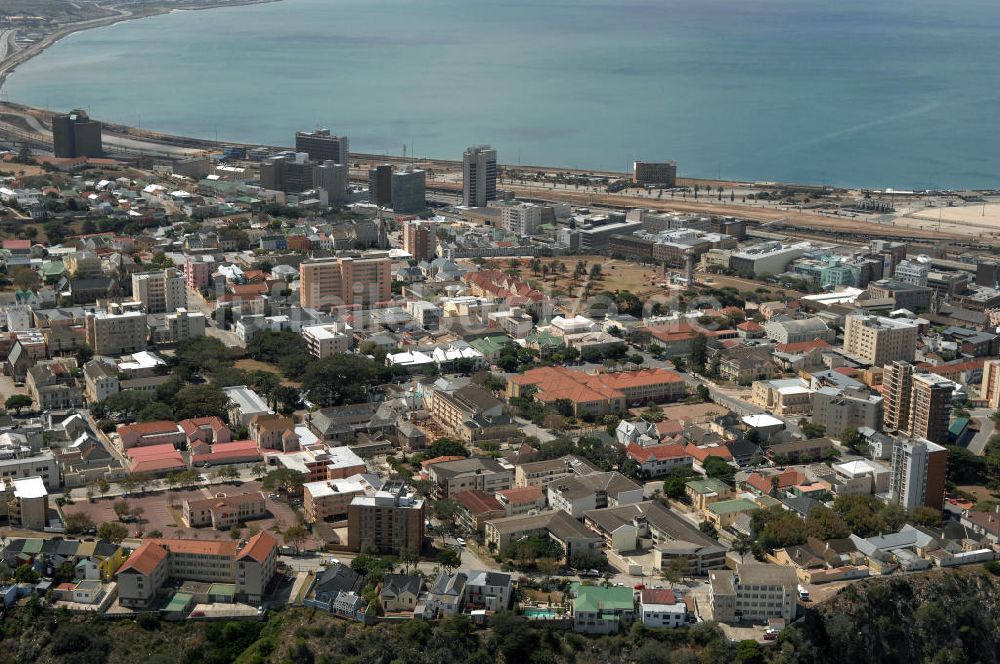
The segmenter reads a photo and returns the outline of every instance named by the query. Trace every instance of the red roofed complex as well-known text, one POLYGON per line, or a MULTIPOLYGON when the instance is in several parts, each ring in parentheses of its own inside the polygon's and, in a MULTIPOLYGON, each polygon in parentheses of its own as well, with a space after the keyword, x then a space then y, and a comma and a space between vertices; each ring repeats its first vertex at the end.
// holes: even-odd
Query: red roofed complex
POLYGON ((717 457, 727 461, 733 461, 733 456, 729 448, 723 445, 709 445, 700 447, 689 443, 684 450, 696 461, 701 465, 710 457, 717 457))
POLYGON ((116 577, 119 588, 119 600, 122 606, 147 608, 154 604, 168 579, 235 585, 236 600, 259 604, 275 572, 277 555, 277 540, 269 533, 262 531, 253 537, 240 549, 235 541, 226 540, 147 539, 118 570, 116 577))
POLYGON ((205 443, 197 443, 192 446, 191 464, 199 466, 203 465, 207 466, 212 465, 255 462, 262 459, 261 453, 256 443, 251 440, 242 440, 209 445, 205 443))
POLYGON ((789 469, 779 474, 775 475, 766 476, 759 473, 751 473, 744 482, 747 487, 762 495, 771 495, 774 490, 782 491, 794 486, 805 483, 807 480, 806 476, 801 472, 789 469))
POLYGON ((645 369, 636 371, 590 374, 561 367, 541 367, 512 377, 508 383, 508 398, 521 397, 526 387, 533 386, 537 389, 535 398, 549 405, 564 399, 572 403, 574 415, 590 414, 598 416, 610 413, 624 412, 629 406, 674 400, 686 396, 687 388, 683 378, 677 373, 661 369, 645 369))
POLYGON ((121 449, 126 450, 134 447, 143 446, 169 444, 177 447, 187 441, 184 432, 179 428, 177 423, 172 421, 154 421, 150 422, 128 425, 119 425, 116 430, 120 440, 121 449))
POLYGON ((461 518, 469 528, 476 530, 482 529, 485 522, 494 519, 506 517, 506 509, 495 498, 480 490, 464 490, 456 493, 452 496, 460 508, 461 518))
POLYGON ((510 302, 514 300, 519 304, 538 304, 545 300, 544 294, 532 288, 527 284, 499 270, 484 270, 476 272, 470 272, 463 275, 462 280, 468 284, 473 295, 502 298, 510 302))
POLYGON ((163 476, 175 471, 187 470, 187 466, 180 453, 173 445, 169 444, 154 445, 143 447, 138 447, 128 450, 127 454, 131 462, 129 469, 131 473, 147 473, 159 476, 163 476))
POLYGON ((210 443, 227 443, 231 441, 232 433, 228 426, 218 417, 206 417, 182 420, 178 424, 185 435, 189 444, 199 441, 210 443))
POLYGON ((626 452, 628 458, 636 462, 639 466, 639 471, 643 478, 655 478, 669 474, 673 469, 684 466, 691 467, 693 463, 693 458, 687 451, 684 445, 676 444, 668 444, 643 447, 635 443, 627 445, 626 452))

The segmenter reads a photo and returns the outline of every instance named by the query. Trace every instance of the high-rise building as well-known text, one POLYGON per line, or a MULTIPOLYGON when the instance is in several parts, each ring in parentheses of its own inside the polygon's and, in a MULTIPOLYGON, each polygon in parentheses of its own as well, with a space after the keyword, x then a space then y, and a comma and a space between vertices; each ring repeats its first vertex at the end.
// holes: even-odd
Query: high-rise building
POLYGON ((497 180, 497 160, 496 151, 487 145, 468 147, 463 155, 463 205, 469 207, 485 207, 488 201, 496 200, 497 180))
POLYGON ((382 164, 369 169, 368 179, 369 189, 369 202, 382 207, 387 207, 391 205, 392 201, 392 184, 393 166, 390 164, 382 164))
POLYGON ((293 193, 300 193, 312 189, 314 185, 314 177, 313 172, 315 163, 309 159, 307 153, 297 153, 293 154, 282 154, 263 161, 260 167, 260 182, 263 189, 293 193))
POLYGON ((77 109, 68 114, 61 114, 53 116, 52 125, 54 156, 60 158, 97 157, 103 155, 102 136, 102 128, 100 123, 89 118, 88 114, 84 111, 77 109))
POLYGON ((954 383, 949 380, 936 374, 925 373, 914 375, 910 407, 910 434, 928 440, 934 443, 943 444, 947 442, 954 383))
POLYGON ((912 393, 913 366, 909 362, 897 361, 884 366, 883 377, 883 426, 886 431, 908 431, 910 423, 910 401, 912 393))
POLYGON ((946 448, 927 440, 900 440, 894 442, 892 454, 889 497, 891 502, 909 510, 924 506, 940 510, 943 504, 946 480, 948 453, 946 448))
POLYGON ((896 280, 909 284, 919 286, 927 286, 928 276, 931 266, 929 261, 925 256, 920 260, 903 260, 898 263, 895 268, 894 276, 896 280))
POLYGON ((401 214, 409 214, 421 212, 427 208, 426 199, 426 175, 424 170, 406 168, 391 174, 391 206, 394 212, 401 214))
POLYGON ((87 314, 85 326, 87 343, 97 355, 120 355, 145 350, 147 337, 146 313, 138 311, 131 311, 119 314, 114 314, 102 311, 87 314))
POLYGON ((373 546, 380 553, 397 555, 406 550, 419 552, 423 546, 424 528, 424 501, 420 498, 411 496, 402 482, 388 481, 374 496, 359 496, 352 499, 348 509, 348 547, 354 551, 361 551, 373 546))
POLYGON ((980 395, 987 403, 990 409, 995 410, 1000 409, 1000 360, 989 360, 984 363, 980 395))
POLYGON ((359 257, 333 257, 306 261, 300 265, 300 304, 306 308, 328 308, 351 304, 366 305, 389 300, 391 296, 391 260, 385 252, 377 252, 376 255, 363 255, 359 257))
POLYGON ((332 135, 330 129, 318 129, 312 132, 297 132, 295 136, 295 151, 308 154, 310 160, 318 162, 331 161, 340 164, 349 164, 349 137, 332 135))
POLYGON ((543 215, 546 210, 545 206, 528 203, 523 203, 503 207, 501 211, 501 224, 504 229, 516 235, 524 237, 535 234, 543 221, 543 215))
POLYGON ((416 261, 426 261, 432 259, 435 253, 434 244, 434 231, 431 223, 416 221, 407 221, 404 227, 404 250, 412 256, 416 261))
POLYGON ((661 162, 651 162, 635 161, 633 164, 633 179, 635 183, 647 185, 657 185, 665 187, 672 187, 676 186, 676 181, 677 165, 675 161, 661 162))
POLYGON ((856 312, 846 316, 844 340, 844 349, 847 354, 852 355, 868 365, 879 366, 898 360, 912 361, 915 353, 918 331, 917 325, 908 320, 893 319, 856 312))
POLYGON ((133 299, 139 302, 146 313, 170 313, 187 306, 185 282, 185 278, 175 268, 168 268, 161 271, 132 274, 132 291, 133 299))
POLYGON ((342 205, 348 201, 349 172, 347 164, 328 160, 315 166, 313 170, 313 186, 317 189, 326 192, 326 203, 330 205, 342 205))

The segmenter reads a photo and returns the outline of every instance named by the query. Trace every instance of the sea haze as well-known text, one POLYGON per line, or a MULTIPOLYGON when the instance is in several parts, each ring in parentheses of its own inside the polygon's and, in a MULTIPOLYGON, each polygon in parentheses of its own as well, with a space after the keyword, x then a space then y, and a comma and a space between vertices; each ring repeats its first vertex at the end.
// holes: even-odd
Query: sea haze
POLYGON ((86 108, 96 117, 178 134, 290 146, 294 131, 324 126, 351 137, 353 151, 400 154, 405 143, 421 156, 458 159, 467 144, 492 143, 503 162, 623 170, 632 159, 677 159, 682 175, 903 188, 1000 186, 1000 3, 995 0, 507 0, 286 0, 271 4, 164 15, 74 34, 19 68, 3 89, 6 99, 55 109, 86 108))

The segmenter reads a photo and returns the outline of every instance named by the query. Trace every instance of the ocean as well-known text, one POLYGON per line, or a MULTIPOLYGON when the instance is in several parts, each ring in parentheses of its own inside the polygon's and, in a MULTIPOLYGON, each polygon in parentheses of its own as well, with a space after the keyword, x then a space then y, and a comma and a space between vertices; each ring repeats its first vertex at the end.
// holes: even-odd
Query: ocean
POLYGON ((502 162, 625 171, 632 160, 677 160, 681 176, 913 189, 1000 186, 1000 4, 994 0, 563 0, 286 0, 271 4, 168 14, 73 34, 16 70, 2 90, 5 99, 60 110, 84 107, 94 117, 172 133, 231 141, 292 145, 294 131, 326 127, 350 137, 353 151, 421 156, 459 159, 466 145, 490 143, 502 162))

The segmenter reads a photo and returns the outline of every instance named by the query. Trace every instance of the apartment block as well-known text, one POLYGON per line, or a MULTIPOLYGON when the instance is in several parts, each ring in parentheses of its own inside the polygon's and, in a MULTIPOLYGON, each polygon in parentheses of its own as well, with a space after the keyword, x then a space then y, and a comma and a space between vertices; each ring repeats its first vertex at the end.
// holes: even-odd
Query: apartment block
POLYGON ((145 313, 169 313, 187 307, 185 279, 176 269, 170 268, 162 271, 132 274, 132 289, 133 299, 140 303, 145 313))
POLYGON ((373 546, 379 553, 399 555, 404 550, 418 552, 422 550, 424 535, 425 509, 424 500, 410 495, 403 482, 388 482, 372 496, 357 496, 351 502, 348 509, 348 547, 354 551, 362 551, 373 546))
POLYGON ((899 360, 910 361, 914 358, 918 333, 917 325, 908 320, 893 319, 856 312, 846 316, 844 342, 844 351, 869 365, 880 366, 899 360))
POLYGON ((760 623, 772 618, 780 618, 790 622, 795 618, 797 607, 797 593, 798 579, 794 567, 768 564, 738 564, 735 571, 727 570, 714 570, 709 572, 710 586, 710 600, 715 621, 726 623, 760 623))
POLYGON ((940 510, 943 504, 947 474, 948 450, 942 446, 924 439, 906 440, 900 439, 895 441, 892 452, 889 499, 891 503, 897 504, 907 510, 922 506, 940 510))
POLYGON ((355 497, 374 495, 378 487, 372 484, 364 475, 357 474, 346 478, 330 479, 312 482, 308 482, 303 485, 303 508, 309 521, 314 522, 347 518, 350 504, 355 497))
POLYGON ((349 164, 349 138, 345 136, 339 136, 333 135, 330 129, 323 128, 310 132, 295 132, 295 152, 300 153, 306 153, 311 161, 321 162, 329 160, 341 164, 349 164))
POLYGON ((412 256, 415 261, 430 261, 435 255, 435 241, 434 224, 412 220, 405 223, 403 231, 403 249, 412 256))
POLYGON ((635 161, 633 164, 633 181, 638 184, 647 185, 657 185, 663 187, 676 187, 677 165, 676 161, 656 162, 635 161))
POLYGON ((37 530, 41 530, 49 526, 48 513, 49 502, 45 480, 39 476, 15 478, 4 478, 1 486, 7 507, 8 525, 14 528, 23 528, 37 530))
POLYGON ((949 380, 935 374, 923 373, 913 375, 911 403, 910 430, 911 435, 928 440, 934 443, 943 444, 948 441, 948 429, 950 422, 954 384, 949 380))
POLYGON ((116 314, 103 311, 87 313, 86 324, 86 336, 88 344, 96 355, 119 355, 141 351, 146 348, 147 332, 146 314, 140 311, 130 311, 116 314))
POLYGON ((429 477, 437 486, 437 494, 442 497, 448 497, 462 490, 476 489, 492 495, 498 491, 512 488, 513 469, 491 458, 472 458, 443 461, 431 464, 427 469, 429 477))
POLYGON ((488 201, 496 200, 497 178, 497 152, 487 145, 468 147, 463 155, 463 206, 470 207, 485 207, 488 201))
POLYGON ((426 171, 409 167, 404 167, 404 169, 391 173, 391 206, 393 211, 398 214, 413 214, 421 212, 427 209, 426 196, 426 171))
POLYGON ((551 208, 536 204, 526 203, 506 206, 501 209, 501 227, 513 234, 524 237, 534 235, 543 223, 546 212, 551 212, 551 208))
POLYGON ((982 379, 980 391, 980 395, 987 403, 990 409, 996 410, 1000 409, 1000 360, 987 360, 983 366, 982 379))
POLYGON ((369 257, 336 257, 311 260, 300 265, 300 303, 303 308, 327 308, 355 304, 365 305, 387 301, 391 298, 391 261, 386 254, 369 257))
POLYGON ((301 333, 306 342, 310 354, 321 359, 336 353, 347 353, 353 348, 353 329, 345 323, 332 323, 323 325, 303 326, 301 333))

